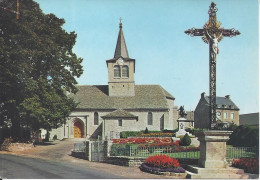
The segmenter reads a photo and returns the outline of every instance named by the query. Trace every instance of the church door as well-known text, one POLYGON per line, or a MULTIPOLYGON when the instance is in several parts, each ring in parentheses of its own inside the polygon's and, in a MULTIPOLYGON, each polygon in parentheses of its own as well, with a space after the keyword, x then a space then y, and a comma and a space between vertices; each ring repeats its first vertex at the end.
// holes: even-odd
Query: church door
POLYGON ((82 138, 83 136, 83 131, 82 124, 78 121, 77 120, 74 124, 74 138, 82 138))

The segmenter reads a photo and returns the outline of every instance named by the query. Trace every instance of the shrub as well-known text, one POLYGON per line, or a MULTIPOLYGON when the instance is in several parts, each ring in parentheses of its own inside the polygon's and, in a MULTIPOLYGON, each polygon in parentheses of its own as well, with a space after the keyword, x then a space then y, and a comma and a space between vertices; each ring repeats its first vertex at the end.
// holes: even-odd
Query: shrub
POLYGON ((171 130, 163 129, 162 132, 165 133, 176 133, 178 131, 178 127, 177 129, 171 130))
POLYGON ((132 136, 133 137, 137 136, 142 132, 138 131, 123 131, 121 132, 120 133, 120 138, 127 138, 132 136))
POLYGON ((188 134, 186 133, 181 141, 181 145, 184 146, 189 146, 191 144, 191 140, 188 134))
POLYGON ((151 167, 155 167, 163 169, 170 168, 175 168, 180 167, 180 165, 177 159, 172 158, 167 155, 161 154, 163 155, 157 155, 148 157, 145 161, 145 164, 151 167))
POLYGON ((239 147, 258 147, 259 145, 259 127, 253 127, 245 125, 241 125, 237 127, 230 136, 230 140, 227 143, 227 144, 239 147))
POLYGON ((53 140, 57 140, 57 136, 56 134, 53 136, 53 140))
POLYGON ((149 132, 147 126, 144 132, 146 134, 150 133, 149 132))
POLYGON ((152 132, 145 134, 146 133, 142 133, 137 136, 146 137, 173 137, 174 135, 174 133, 168 132, 167 133, 165 132, 166 133, 160 132, 152 132))
POLYGON ((144 138, 138 137, 136 138, 128 138, 116 139, 112 139, 114 145, 115 144, 147 144, 156 143, 154 144, 163 143, 171 143, 172 141, 172 139, 170 138, 150 138, 146 137, 144 138))
POLYGON ((259 158, 240 158, 238 159, 233 161, 232 166, 239 168, 241 168, 245 170, 245 172, 257 174, 259 174, 259 158))
POLYGON ((192 134, 194 134, 198 132, 201 132, 207 129, 199 128, 188 128, 184 130, 192 134))

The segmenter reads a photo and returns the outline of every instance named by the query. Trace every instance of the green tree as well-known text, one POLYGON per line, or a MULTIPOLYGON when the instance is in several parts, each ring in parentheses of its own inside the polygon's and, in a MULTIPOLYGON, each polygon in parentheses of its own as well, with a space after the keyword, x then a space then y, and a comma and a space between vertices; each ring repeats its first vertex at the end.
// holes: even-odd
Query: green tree
POLYGON ((188 134, 186 133, 181 141, 181 145, 184 146, 189 146, 191 144, 191 140, 188 134))
MULTIPOLYGON (((32 0, 23 0, 20 5, 20 17, 17 21, 14 14, 7 11, 1 11, 0 22, 0 102, 0 125, 4 125, 4 121, 11 121, 12 127, 12 137, 19 136, 19 130, 21 126, 29 126, 34 132, 40 128, 44 128, 48 129, 58 127, 65 122, 66 118, 76 105, 72 99, 68 98, 67 93, 77 93, 76 83, 77 83, 75 78, 80 76, 83 72, 81 64, 83 58, 78 58, 72 49, 76 41, 76 36, 75 32, 66 32, 62 27, 65 22, 64 19, 57 18, 54 14, 44 14, 37 3, 32 0)), ((7 0, 2 0, 0 5, 4 7, 8 5, 12 9, 16 9, 15 2, 12 6, 7 0)))

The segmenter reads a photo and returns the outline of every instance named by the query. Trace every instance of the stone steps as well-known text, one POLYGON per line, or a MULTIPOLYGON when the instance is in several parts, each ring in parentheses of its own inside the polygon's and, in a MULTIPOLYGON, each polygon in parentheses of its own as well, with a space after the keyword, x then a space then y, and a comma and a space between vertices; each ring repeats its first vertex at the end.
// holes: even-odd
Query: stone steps
POLYGON ((248 179, 249 177, 249 175, 245 174, 243 170, 231 167, 225 168, 202 168, 198 166, 194 166, 188 165, 186 166, 187 178, 192 179, 248 179))

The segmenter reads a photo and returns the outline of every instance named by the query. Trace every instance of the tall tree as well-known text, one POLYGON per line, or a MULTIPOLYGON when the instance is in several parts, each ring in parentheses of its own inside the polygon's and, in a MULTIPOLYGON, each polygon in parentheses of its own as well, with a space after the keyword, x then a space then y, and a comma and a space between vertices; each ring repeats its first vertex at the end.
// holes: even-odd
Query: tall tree
MULTIPOLYGON (((66 96, 66 93, 76 93, 77 89, 75 86, 77 83, 75 78, 80 76, 83 72, 81 64, 83 58, 78 58, 72 49, 76 41, 76 36, 75 32, 66 32, 62 27, 65 22, 64 19, 57 18, 54 14, 44 14, 37 3, 32 0, 23 0, 20 4, 20 17, 17 21, 14 14, 7 11, 0 10, 0 104, 0 116, 1 120, 0 125, 5 121, 12 121, 12 133, 13 137, 19 136, 19 130, 21 126, 27 126, 31 128, 35 131, 42 127, 48 129, 60 126, 64 121, 76 104, 66 96)), ((10 4, 10 0, 2 0, 0 3, 1 7, 8 6, 12 9, 16 9, 16 3, 10 4)))

